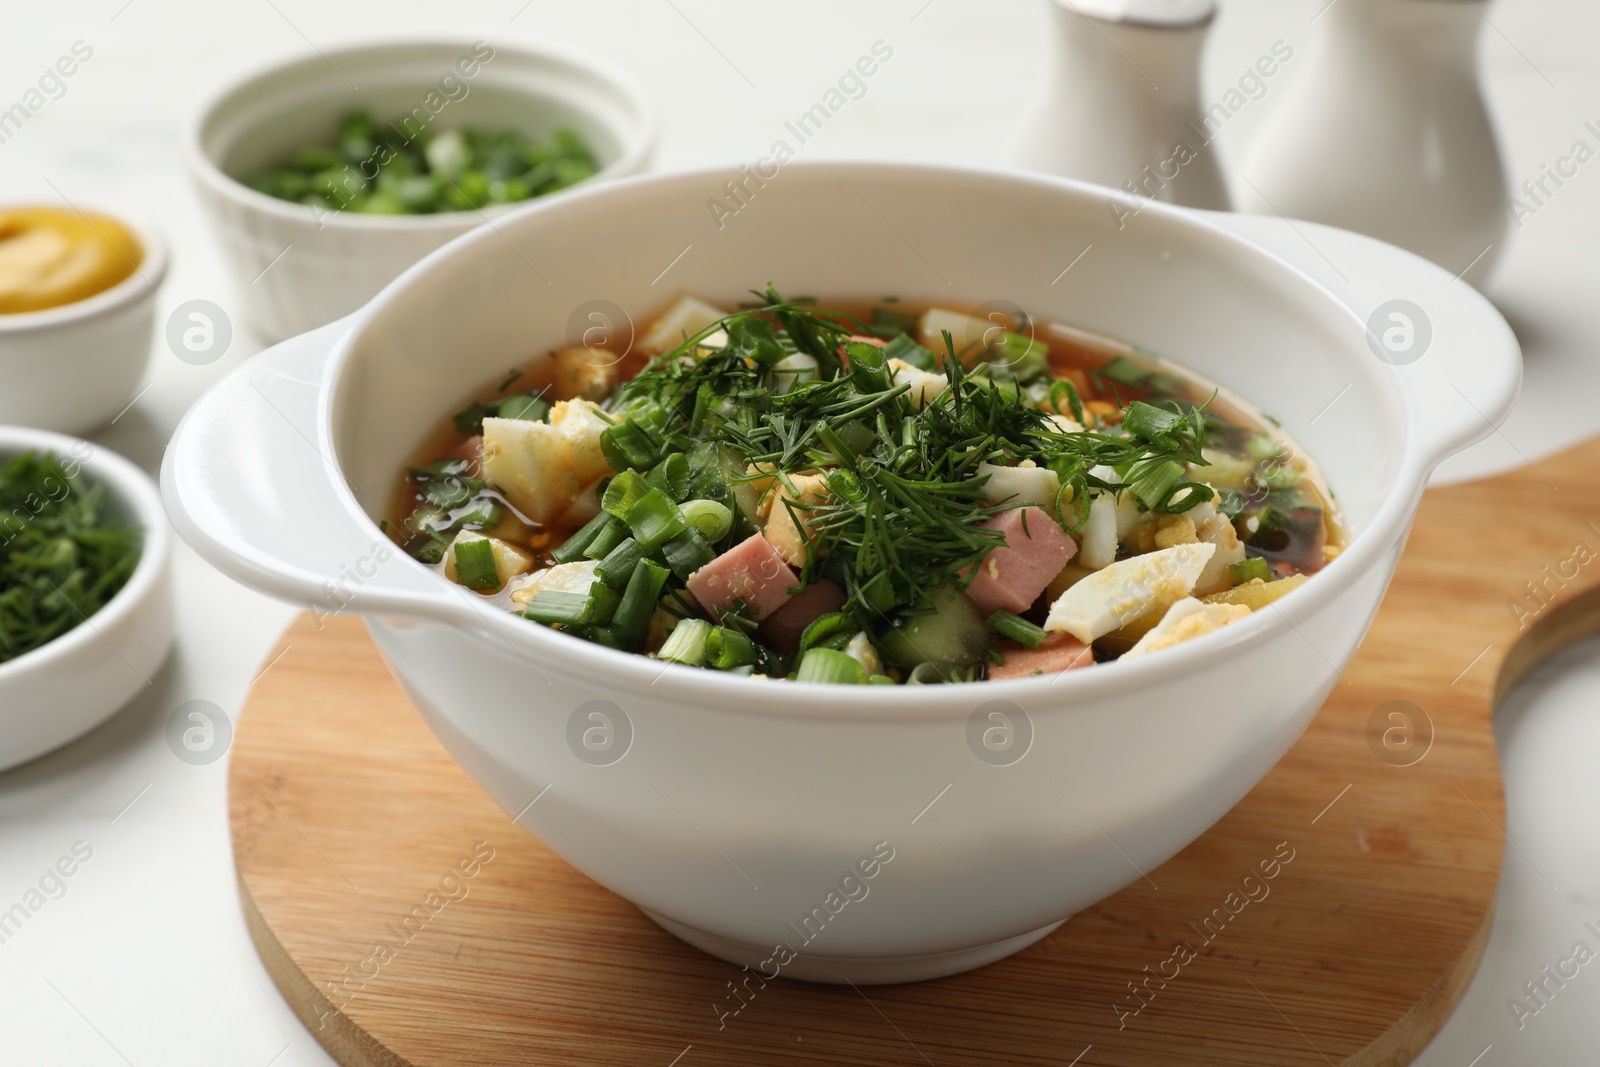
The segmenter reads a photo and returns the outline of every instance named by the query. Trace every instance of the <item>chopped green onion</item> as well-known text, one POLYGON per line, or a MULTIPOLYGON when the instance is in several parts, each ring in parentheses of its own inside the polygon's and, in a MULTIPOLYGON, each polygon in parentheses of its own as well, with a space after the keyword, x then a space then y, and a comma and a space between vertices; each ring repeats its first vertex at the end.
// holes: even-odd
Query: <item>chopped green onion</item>
POLYGON ((520 394, 505 398, 499 402, 495 413, 500 418, 525 421, 546 421, 550 408, 550 404, 538 396, 531 394, 520 394))
POLYGON ((595 581, 587 594, 542 589, 531 597, 523 613, 525 618, 549 624, 577 625, 611 621, 622 596, 602 582, 595 581))
POLYGON ((1140 463, 1130 474, 1130 488, 1148 509, 1154 510, 1164 505, 1185 476, 1185 471, 1182 465, 1172 460, 1161 460, 1153 463, 1140 463))
POLYGON ((1127 406, 1122 423, 1123 429, 1134 436, 1147 440, 1151 440, 1182 425, 1184 421, 1183 415, 1140 401, 1134 401, 1127 406))
POLYGON ((602 528, 582 553, 584 557, 601 561, 627 538, 628 530, 624 523, 613 523, 602 528))
POLYGON ((694 527, 688 527, 664 542, 660 547, 660 554, 679 578, 685 579, 717 557, 716 553, 701 534, 694 527))
POLYGON ((646 477, 646 481, 651 485, 661 490, 672 502, 679 502, 685 499, 691 476, 689 461, 685 455, 675 451, 657 464, 646 477))
POLYGON ((589 595, 551 590, 541 590, 530 597, 523 614, 527 619, 548 624, 574 625, 586 621, 590 600, 589 595))
POLYGON ((1274 577, 1273 571, 1265 559, 1258 557, 1251 557, 1231 565, 1229 569, 1235 584, 1244 584, 1256 579, 1266 582, 1272 581, 1274 577))
POLYGON ((1217 510, 1232 521, 1236 521, 1242 516, 1246 503, 1244 495, 1236 490, 1223 489, 1218 491, 1218 499, 1217 510))
POLYGON ((988 621, 989 627, 1002 637, 1006 637, 1030 648, 1038 648, 1046 636, 1044 629, 1009 611, 1001 610, 991 615, 988 621))
POLYGON ((663 587, 670 574, 668 569, 645 558, 636 564, 620 602, 612 617, 611 626, 624 647, 631 648, 645 635, 650 617, 656 608, 663 587))
POLYGON ((1136 387, 1143 386, 1147 378, 1148 372, 1137 364, 1121 356, 1117 356, 1100 368, 1097 373, 1104 377, 1121 384, 1136 387))
POLYGON ((584 551, 604 529, 616 521, 613 515, 603 512, 578 529, 564 542, 551 551, 551 557, 558 563, 574 562, 583 558, 584 551))
POLYGON ((724 627, 717 627, 708 635, 706 643, 706 660, 708 665, 718 670, 729 670, 756 662, 756 651, 754 643, 748 636, 740 631, 724 627))
POLYGON ((436 532, 428 531, 408 539, 403 547, 406 552, 419 561, 431 565, 440 563, 448 544, 447 540, 436 532))
POLYGON ((883 348, 884 360, 897 359, 921 370, 932 372, 938 367, 938 361, 933 352, 916 343, 906 333, 902 333, 887 342, 883 348))
POLYGON ((866 394, 881 392, 890 387, 890 376, 887 366, 887 359, 881 346, 865 342, 852 341, 845 344, 845 352, 848 357, 850 378, 860 392, 866 394))
POLYGON ((866 680, 865 671, 857 660, 842 652, 826 648, 812 648, 805 651, 798 668, 796 681, 823 684, 863 684, 866 680))
POLYGON ((625 518, 630 508, 650 490, 650 486, 643 476, 630 469, 625 469, 610 480, 602 497, 602 509, 607 513, 620 519, 625 518))
POLYGON ((575 632, 586 639, 613 649, 624 651, 631 651, 631 643, 625 642, 613 624, 605 624, 583 627, 575 632))
POLYGON ((995 355, 996 361, 1018 379, 1025 381, 1048 372, 1047 356, 1049 348, 1041 342, 1010 331, 1004 331, 995 355))
POLYGON ((874 674, 867 678, 867 683, 879 685, 891 685, 895 684, 894 679, 887 675, 881 674, 874 674))
POLYGON ((622 541, 605 556, 596 567, 595 574, 610 587, 619 589, 628 585, 636 565, 644 557, 644 552, 635 539, 630 537, 622 541))
POLYGON ((589 608, 584 621, 590 623, 606 623, 611 621, 620 603, 622 593, 598 580, 591 587, 589 608))
POLYGON ((1161 509, 1172 514, 1181 514, 1214 497, 1216 492, 1210 486, 1200 483, 1184 481, 1169 497, 1161 509))
POLYGON ((492 413, 489 407, 479 402, 474 402, 453 415, 452 419, 457 431, 465 435, 474 433, 480 429, 483 418, 492 413))
POLYGON ((1257 461, 1266 461, 1280 456, 1283 450, 1280 444, 1269 435, 1261 432, 1256 432, 1247 439, 1244 446, 1245 453, 1257 461))
POLYGON ((501 585, 497 570, 493 546, 488 538, 457 542, 453 546, 457 582, 478 592, 497 592, 501 585))
POLYGON ((660 455, 660 445, 637 419, 609 426, 601 435, 601 445, 604 456, 613 469, 647 469, 655 465, 660 455))
POLYGON ((686 619, 679 622, 657 654, 657 658, 692 666, 701 666, 705 663, 708 639, 713 629, 710 623, 699 619, 686 619))
POLYGON ((651 488, 628 509, 625 520, 642 547, 648 553, 653 553, 665 543, 688 528, 677 508, 660 490, 651 488))
POLYGON ((842 636, 846 643, 854 634, 857 628, 854 616, 847 612, 836 612, 821 616, 806 627, 801 636, 799 647, 802 652, 823 645, 842 636))
POLYGON ((700 533, 708 542, 715 543, 727 535, 731 528, 733 519, 732 511, 726 505, 710 499, 694 499, 682 504, 680 510, 686 522, 700 533))
POLYGON ((1084 424, 1085 420, 1081 399, 1075 386, 1069 379, 1060 379, 1050 384, 1049 392, 1050 407, 1061 413, 1064 400, 1066 404, 1066 412, 1080 425, 1084 424))
POLYGON ((1301 472, 1288 464, 1270 463, 1257 470, 1256 478, 1270 490, 1282 490, 1291 489, 1298 485, 1301 478, 1301 472))

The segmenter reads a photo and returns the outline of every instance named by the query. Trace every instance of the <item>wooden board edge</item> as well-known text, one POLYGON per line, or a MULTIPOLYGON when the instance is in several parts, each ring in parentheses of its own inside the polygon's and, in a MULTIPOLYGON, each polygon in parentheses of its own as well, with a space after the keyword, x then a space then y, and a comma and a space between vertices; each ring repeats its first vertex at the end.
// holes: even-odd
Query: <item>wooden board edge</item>
POLYGON ((387 1048, 329 1003, 278 940, 259 909, 237 866, 236 875, 242 912, 251 941, 275 986, 297 1018, 319 1045, 343 1067, 417 1067, 387 1048))
POLYGON ((1444 975, 1399 1019, 1376 1041, 1344 1061, 1343 1067, 1406 1067, 1414 1062, 1442 1030, 1463 999, 1481 964, 1493 926, 1495 906, 1493 899, 1484 920, 1452 969, 1444 975))

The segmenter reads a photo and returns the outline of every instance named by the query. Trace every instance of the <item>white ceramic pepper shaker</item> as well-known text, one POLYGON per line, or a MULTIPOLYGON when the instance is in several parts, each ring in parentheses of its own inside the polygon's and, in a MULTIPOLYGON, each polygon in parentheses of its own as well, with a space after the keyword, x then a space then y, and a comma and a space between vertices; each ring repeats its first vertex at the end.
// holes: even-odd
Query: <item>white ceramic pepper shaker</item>
POLYGON ((1323 12, 1308 67, 1250 145, 1235 192, 1241 210, 1309 219, 1368 234, 1420 254, 1476 285, 1487 278, 1506 241, 1508 224, 1507 191, 1501 155, 1479 83, 1477 47, 1485 20, 1477 3, 1466 0, 1333 0, 1323 12))
POLYGON ((1018 130, 1008 158, 1013 166, 1109 185, 1131 196, 1204 208, 1227 209, 1230 198, 1213 150, 1207 146, 1200 110, 1200 60, 1216 9, 1215 0, 1048 0, 1056 56, 1041 96, 1018 130))

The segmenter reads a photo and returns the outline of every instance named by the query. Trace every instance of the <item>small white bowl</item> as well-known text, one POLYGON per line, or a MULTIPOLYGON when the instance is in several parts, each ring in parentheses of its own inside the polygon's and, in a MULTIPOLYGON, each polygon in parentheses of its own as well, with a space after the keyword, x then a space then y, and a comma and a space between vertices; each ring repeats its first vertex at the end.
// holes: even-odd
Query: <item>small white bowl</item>
MULTIPOLYGON (((78 468, 72 480, 106 486, 110 515, 143 528, 141 556, 126 584, 101 610, 51 642, 0 664, 0 771, 19 765, 72 741, 101 724, 149 684, 171 650, 174 628, 168 523, 157 490, 147 475, 123 457, 88 441, 48 432, 0 426, 0 463, 29 450, 49 451, 78 468)), ((0 540, 8 534, 0 517, 0 540)))
POLYGON ((138 216, 121 209, 83 201, 70 205, 7 205, 11 207, 51 206, 67 210, 79 209, 112 218, 130 229, 145 253, 136 271, 117 285, 80 301, 39 311, 0 314, 0 424, 20 425, 65 433, 85 433, 119 415, 134 398, 148 364, 154 328, 155 295, 167 272, 168 258, 165 243, 151 225, 138 216))
POLYGON ((189 131, 185 146, 189 170, 222 239, 249 321, 273 341, 318 327, 357 309, 420 257, 516 205, 428 215, 388 216, 321 211, 256 192, 242 180, 278 164, 301 144, 332 140, 342 115, 368 109, 380 123, 420 108, 431 129, 510 128, 543 139, 559 126, 576 128, 592 148, 602 169, 581 186, 641 172, 654 150, 659 123, 655 107, 627 73, 587 52, 552 43, 510 45, 462 39, 408 38, 334 48, 272 64, 241 78, 212 96, 189 131))

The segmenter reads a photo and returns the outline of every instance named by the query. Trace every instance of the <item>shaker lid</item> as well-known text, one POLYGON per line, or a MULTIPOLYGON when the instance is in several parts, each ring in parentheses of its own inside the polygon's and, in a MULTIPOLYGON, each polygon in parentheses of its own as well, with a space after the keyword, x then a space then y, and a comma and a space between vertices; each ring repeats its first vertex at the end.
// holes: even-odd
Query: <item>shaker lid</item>
POLYGON ((1103 21, 1162 28, 1186 28, 1204 24, 1212 20, 1216 11, 1216 0, 1054 0, 1064 9, 1103 21))

